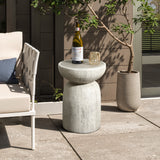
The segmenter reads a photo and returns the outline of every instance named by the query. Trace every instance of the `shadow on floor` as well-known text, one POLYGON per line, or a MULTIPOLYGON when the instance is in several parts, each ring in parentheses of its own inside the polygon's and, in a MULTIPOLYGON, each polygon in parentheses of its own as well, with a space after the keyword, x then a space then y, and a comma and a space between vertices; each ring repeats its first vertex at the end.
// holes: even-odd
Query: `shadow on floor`
POLYGON ((54 124, 60 132, 70 132, 68 131, 63 128, 62 121, 61 119, 54 119, 56 118, 52 119, 52 120, 54 124))
POLYGON ((26 148, 22 147, 14 146, 11 145, 9 139, 5 126, 5 123, 0 123, 0 149, 11 148, 23 149, 28 150, 32 150, 30 148, 26 148))
MULTIPOLYGON (((9 118, 3 119, 5 125, 23 125, 27 127, 31 127, 31 118, 29 117, 21 117, 23 118, 15 117, 17 118, 13 117, 15 118, 9 118)), ((56 126, 53 123, 53 119, 47 118, 36 118, 35 123, 36 123, 35 127, 41 129, 53 130, 57 130, 56 126)), ((58 124, 62 124, 61 120, 59 120, 58 124)), ((58 119, 56 122, 57 124, 58 119)))
MULTIPOLYGON (((13 148, 24 149, 31 150, 27 148, 23 148, 16 146, 11 146, 7 133, 5 126, 6 125, 23 125, 27 127, 30 127, 31 125, 31 119, 30 117, 26 117, 18 118, 20 117, 15 118, 16 117, 12 118, 8 118, 4 119, 3 120, 2 124, 0 121, 0 149, 5 148, 11 147, 13 148)), ((62 125, 62 119, 58 119, 46 117, 47 118, 36 118, 36 128, 40 129, 60 131, 63 132, 69 132, 65 130, 62 125)), ((101 108, 102 111, 113 112, 122 112, 116 107, 118 106, 113 106, 103 105, 101 108)))
POLYGON ((4 124, 2 123, 0 123, 0 149, 6 148, 10 147, 10 144, 6 129, 4 124))
MULTIPOLYGON (((14 125, 12 126, 17 125, 23 125, 27 127, 31 127, 31 119, 30 117, 26 117, 20 118, 18 117, 14 118, 16 117, 12 118, 6 118, 2 119, 3 121, 4 122, 0 122, 0 149, 12 147, 11 148, 23 149, 28 150, 32 150, 29 148, 25 148, 16 146, 12 146, 10 143, 7 131, 5 127, 5 126, 9 125, 8 126, 14 125)), ((62 129, 59 128, 62 128, 62 120, 55 119, 55 120, 48 118, 36 118, 36 128, 48 130, 54 130, 58 131, 62 129)))
POLYGON ((101 108, 102 111, 115 112, 123 112, 116 106, 114 106, 102 105, 101 108))

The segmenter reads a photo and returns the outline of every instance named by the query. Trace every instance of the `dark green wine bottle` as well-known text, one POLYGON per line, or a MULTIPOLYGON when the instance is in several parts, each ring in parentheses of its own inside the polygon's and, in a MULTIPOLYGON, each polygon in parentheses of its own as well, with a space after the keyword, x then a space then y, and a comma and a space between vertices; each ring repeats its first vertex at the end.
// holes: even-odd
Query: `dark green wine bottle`
POLYGON ((80 33, 80 29, 79 24, 80 23, 76 22, 76 26, 75 33, 73 40, 72 47, 72 63, 76 64, 80 64, 83 63, 83 44, 82 39, 80 33))

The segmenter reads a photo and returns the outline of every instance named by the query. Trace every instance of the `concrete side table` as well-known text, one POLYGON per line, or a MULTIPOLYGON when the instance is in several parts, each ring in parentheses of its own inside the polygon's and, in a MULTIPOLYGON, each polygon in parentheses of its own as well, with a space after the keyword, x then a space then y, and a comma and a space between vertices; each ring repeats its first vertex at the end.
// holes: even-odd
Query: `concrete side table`
POLYGON ((93 132, 99 129, 100 128, 101 114, 101 96, 100 89, 98 84, 95 80, 99 79, 104 73, 106 69, 106 64, 103 62, 101 62, 97 65, 90 65, 88 60, 86 58, 83 63, 84 64, 72 64, 71 60, 69 60, 63 61, 58 64, 59 71, 62 76, 68 80, 69 80, 67 84, 64 86, 63 105, 63 126, 66 130, 78 133, 88 133, 93 132))

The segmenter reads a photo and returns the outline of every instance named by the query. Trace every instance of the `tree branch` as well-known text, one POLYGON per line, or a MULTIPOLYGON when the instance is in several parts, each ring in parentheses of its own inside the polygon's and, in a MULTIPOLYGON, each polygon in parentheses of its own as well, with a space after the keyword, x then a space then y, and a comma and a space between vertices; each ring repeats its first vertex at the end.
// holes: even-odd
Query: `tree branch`
POLYGON ((98 28, 104 28, 104 26, 98 26, 98 28))
POLYGON ((88 3, 87 5, 89 9, 92 13, 98 20, 101 24, 104 29, 106 29, 106 30, 112 38, 116 40, 121 44, 125 46, 128 46, 130 44, 125 43, 115 36, 109 29, 102 21, 101 19, 100 21, 100 19, 93 9, 88 3))
MULTIPOLYGON (((129 19, 127 13, 127 9, 126 4, 125 4, 122 9, 123 15, 124 16, 126 20, 128 25, 129 25, 131 31, 132 29, 133 31, 132 24, 129 19)), ((133 40, 133 34, 131 32, 131 39, 130 43, 132 46, 133 40)))

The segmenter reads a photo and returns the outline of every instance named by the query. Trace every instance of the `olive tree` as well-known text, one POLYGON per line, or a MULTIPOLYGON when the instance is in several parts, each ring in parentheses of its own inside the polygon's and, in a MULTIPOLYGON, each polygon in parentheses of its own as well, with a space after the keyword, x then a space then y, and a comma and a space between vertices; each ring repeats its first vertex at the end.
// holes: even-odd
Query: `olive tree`
POLYGON ((98 28, 102 28, 115 40, 122 45, 127 47, 130 51, 130 55, 127 72, 129 73, 132 72, 133 68, 134 54, 133 43, 134 35, 140 27, 134 27, 132 26, 137 24, 141 27, 142 23, 144 27, 145 25, 145 32, 153 33, 155 32, 155 28, 158 24, 156 14, 154 10, 154 9, 148 0, 33 0, 32 2, 32 6, 36 8, 38 8, 44 13, 49 12, 47 11, 52 10, 57 14, 61 14, 62 10, 66 9, 67 7, 70 11, 74 11, 69 14, 73 16, 79 21, 80 25, 80 26, 83 30, 93 26, 98 29, 98 28), (125 22, 119 23, 115 23, 109 26, 108 26, 103 22, 104 18, 104 16, 112 16, 116 14, 117 12, 121 13, 125 20, 125 22), (137 3, 140 5, 137 8, 137 15, 131 19, 127 13, 129 6, 129 2, 131 6, 137 3), (103 6, 103 11, 104 13, 100 16, 98 12, 96 12, 92 6, 93 3, 97 2, 102 4, 103 6), (76 10, 74 9, 77 8, 76 10))

